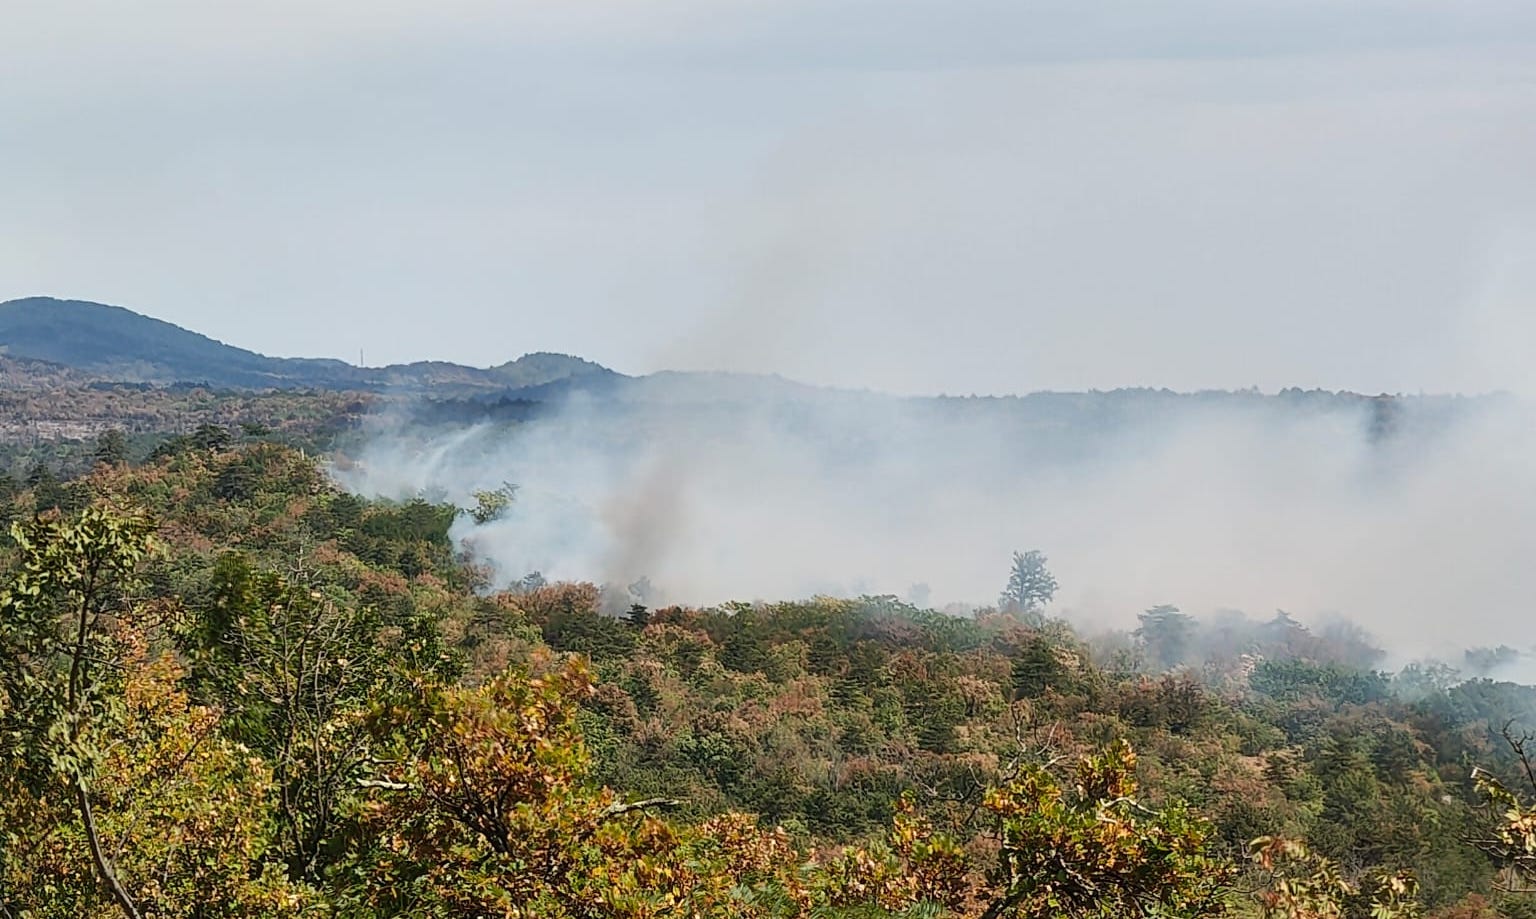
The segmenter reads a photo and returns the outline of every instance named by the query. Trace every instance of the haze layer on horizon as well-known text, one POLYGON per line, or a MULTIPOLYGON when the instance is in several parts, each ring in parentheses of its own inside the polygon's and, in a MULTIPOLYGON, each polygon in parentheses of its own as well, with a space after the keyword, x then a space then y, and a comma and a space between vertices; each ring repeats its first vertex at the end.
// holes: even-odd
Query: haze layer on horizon
POLYGON ((8 8, 0 48, 0 294, 78 297, 125 305, 264 353, 400 362, 434 357, 487 366, 535 349, 577 353, 623 370, 736 369, 901 393, 997 393, 1142 385, 1178 388, 1316 386, 1364 391, 1536 391, 1528 360, 1536 339, 1536 9, 1527 1, 1178 0, 1134 5, 958 0, 952 3, 653 0, 647 4, 399 0, 204 4, 185 1, 24 3, 8 8))

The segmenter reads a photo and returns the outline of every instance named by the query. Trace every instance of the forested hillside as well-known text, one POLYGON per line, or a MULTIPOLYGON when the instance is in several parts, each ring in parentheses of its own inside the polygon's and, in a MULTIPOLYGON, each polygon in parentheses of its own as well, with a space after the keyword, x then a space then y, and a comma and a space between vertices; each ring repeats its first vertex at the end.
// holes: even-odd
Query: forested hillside
POLYGON ((300 389, 365 390, 434 388, 462 393, 521 389, 577 378, 601 381, 618 375, 598 365, 567 355, 536 353, 484 370, 441 361, 424 361, 370 369, 334 359, 271 357, 215 340, 193 331, 121 307, 85 301, 32 297, 0 302, 0 354, 36 363, 44 362, 86 377, 115 382, 200 385, 223 389, 300 389))
POLYGON ((253 426, 232 430, 210 423, 141 457, 103 436, 89 473, 17 483, 6 493, 0 638, 0 914, 11 916, 500 916, 545 917, 778 916, 1096 916, 1479 917, 1536 915, 1526 886, 1536 844, 1522 726, 1536 725, 1536 690, 1483 677, 1507 649, 1385 674, 1369 637, 1344 625, 1312 630, 1286 616, 1197 620, 1167 606, 1145 612, 1135 632, 1080 634, 1037 610, 1050 588, 1045 557, 1022 555, 1001 607, 957 618, 886 597, 651 609, 640 586, 523 582, 499 592, 449 534, 456 521, 492 523, 516 493, 482 493, 473 507, 365 500, 337 489, 317 460, 253 426))

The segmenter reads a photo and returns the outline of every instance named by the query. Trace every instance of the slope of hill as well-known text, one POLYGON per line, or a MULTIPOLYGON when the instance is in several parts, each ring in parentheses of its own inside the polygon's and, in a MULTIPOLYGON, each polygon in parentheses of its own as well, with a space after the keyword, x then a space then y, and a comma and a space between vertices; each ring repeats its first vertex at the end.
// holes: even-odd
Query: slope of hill
POLYGON ((195 382, 222 388, 421 389, 428 387, 449 393, 512 390, 583 378, 604 379, 621 376, 597 364, 567 355, 535 353, 487 370, 445 362, 420 362, 376 368, 358 367, 335 359, 275 358, 223 343, 190 330, 119 307, 84 301, 33 297, 0 303, 0 356, 49 362, 83 374, 114 381, 158 383, 195 382))
POLYGON ((83 387, 91 384, 95 380, 91 375, 64 365, 34 358, 16 357, 0 354, 0 391, 12 392, 21 391, 53 391, 65 387, 83 387))
POLYGON ((355 384, 355 369, 339 361, 275 359, 223 343, 163 321, 118 307, 88 302, 38 297, 0 303, 0 345, 8 356, 50 361, 104 378, 137 382, 195 381, 240 388, 355 384))
POLYGON ((598 364, 578 357, 548 352, 536 352, 523 355, 517 359, 489 369, 486 373, 505 386, 518 389, 534 386, 540 386, 564 380, 589 377, 614 377, 621 376, 598 364))

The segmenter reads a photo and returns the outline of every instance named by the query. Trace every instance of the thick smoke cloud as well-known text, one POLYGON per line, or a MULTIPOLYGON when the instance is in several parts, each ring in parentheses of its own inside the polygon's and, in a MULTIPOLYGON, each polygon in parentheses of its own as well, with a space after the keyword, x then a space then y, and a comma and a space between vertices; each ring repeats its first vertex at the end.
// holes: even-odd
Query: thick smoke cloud
POLYGON ((1384 401, 1313 395, 1120 393, 999 399, 912 400, 807 390, 779 381, 663 377, 642 381, 615 399, 576 398, 532 421, 443 430, 387 418, 343 479, 358 491, 391 496, 427 492, 467 504, 472 490, 516 482, 517 500, 504 518, 480 527, 463 518, 456 535, 509 582, 530 573, 624 585, 646 576, 666 601, 697 604, 813 595, 930 592, 934 605, 991 603, 1004 583, 1012 549, 1043 548, 1062 585, 1052 611, 1084 625, 1127 627, 1144 608, 1170 602, 1195 615, 1236 608, 1263 618, 1282 608, 1307 622, 1341 614, 1371 630, 1399 660, 1484 644, 1530 645, 1520 632, 1536 589, 1536 441, 1529 406, 1509 400, 1412 399, 1384 401))

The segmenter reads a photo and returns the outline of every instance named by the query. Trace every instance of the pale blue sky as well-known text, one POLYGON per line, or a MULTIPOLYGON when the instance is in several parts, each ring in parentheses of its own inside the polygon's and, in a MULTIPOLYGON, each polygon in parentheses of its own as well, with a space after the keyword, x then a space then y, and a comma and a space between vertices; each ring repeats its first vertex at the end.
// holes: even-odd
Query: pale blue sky
POLYGON ((210 2, 203 0, 0 0, 0 297, 48 294, 116 302, 267 353, 497 363, 529 350, 572 351, 632 373, 664 368, 772 371, 815 382, 913 392, 993 392, 1121 386, 1327 386, 1371 390, 1536 389, 1536 33, 1536 4, 1525 0, 1172 0, 1165 2, 677 0, 210 2))

